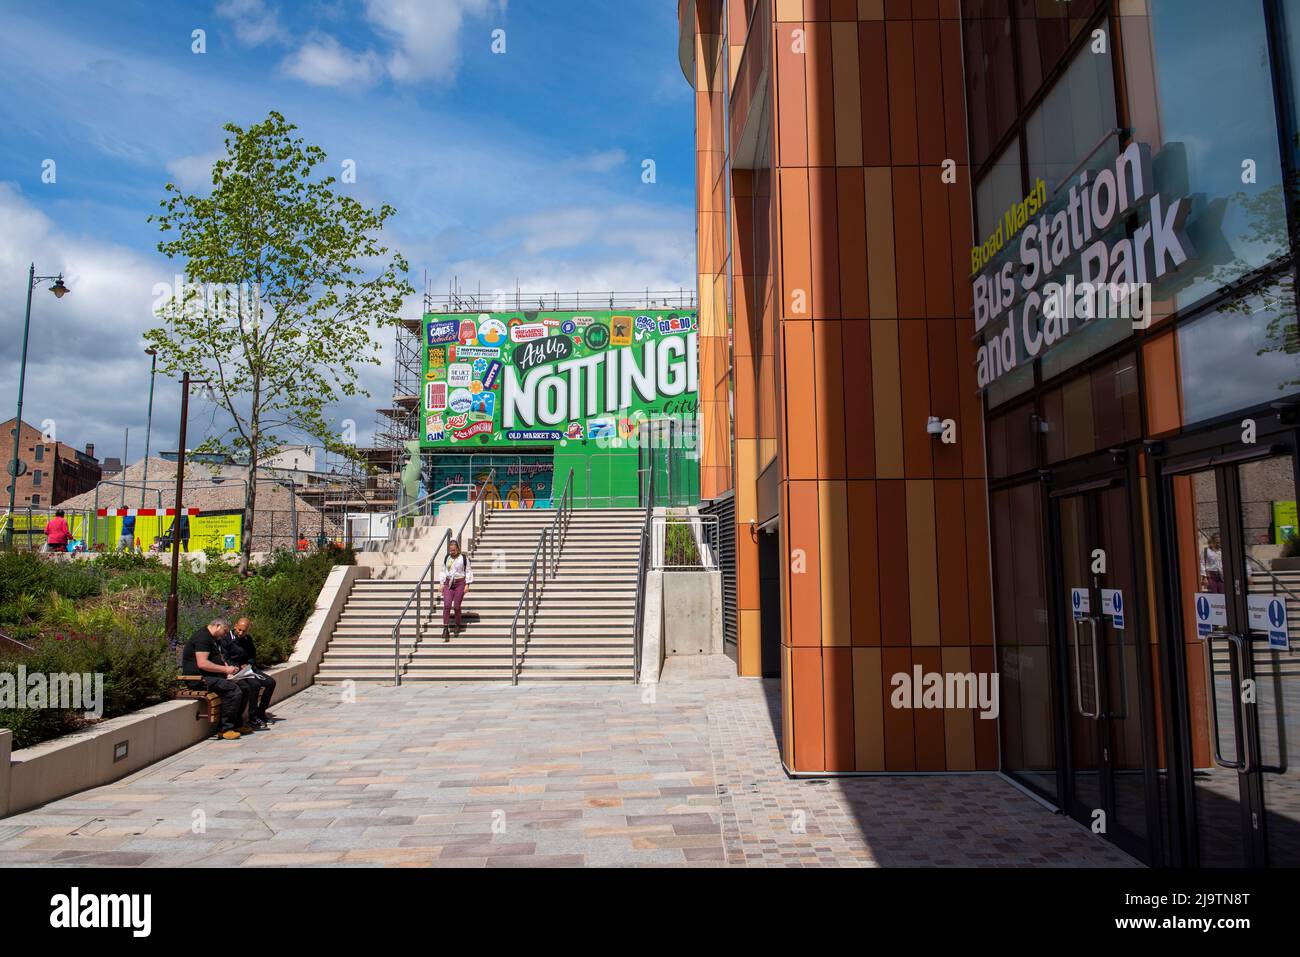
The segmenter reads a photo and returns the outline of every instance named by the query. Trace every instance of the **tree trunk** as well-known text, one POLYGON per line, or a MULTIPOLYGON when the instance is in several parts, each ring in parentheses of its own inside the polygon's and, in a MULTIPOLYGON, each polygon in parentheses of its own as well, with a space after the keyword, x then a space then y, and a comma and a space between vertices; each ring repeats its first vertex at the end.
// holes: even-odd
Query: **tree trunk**
POLYGON ((255 425, 251 433, 254 439, 250 444, 249 468, 242 522, 241 551, 239 570, 241 575, 249 574, 255 519, 258 459, 258 431, 255 425))

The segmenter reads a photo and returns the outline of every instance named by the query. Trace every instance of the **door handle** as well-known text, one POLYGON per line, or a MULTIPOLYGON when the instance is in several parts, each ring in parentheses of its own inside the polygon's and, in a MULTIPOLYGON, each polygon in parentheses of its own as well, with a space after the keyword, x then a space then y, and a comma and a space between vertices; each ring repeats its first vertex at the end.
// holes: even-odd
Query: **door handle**
POLYGON ((1100 714, 1100 702, 1098 686, 1096 635, 1095 621, 1090 615, 1073 620, 1075 636, 1074 651, 1076 695, 1076 708, 1083 717, 1097 720, 1100 714), (1079 631, 1079 625, 1085 621, 1089 624, 1092 638, 1092 654, 1094 666, 1094 711, 1085 710, 1082 683, 1081 661, 1079 649, 1080 642, 1079 631))
MULTIPOLYGON (((1220 732, 1214 674, 1214 666, 1212 650, 1212 641, 1216 636, 1212 631, 1204 640, 1207 689, 1207 707, 1211 721, 1211 739, 1214 761, 1221 767, 1245 773, 1246 765, 1243 755, 1242 743, 1236 735, 1236 727, 1234 723, 1234 732, 1239 760, 1229 761, 1223 757, 1220 747, 1220 732)), ((1233 674, 1232 654, 1230 649, 1229 666, 1230 680, 1233 674)), ((1235 636, 1227 632, 1223 636, 1231 641, 1235 636)))
MULTIPOLYGON (((1248 739, 1251 727, 1246 703, 1242 698, 1240 682, 1245 679, 1247 668, 1247 657, 1250 653, 1249 637, 1238 633, 1230 633, 1226 636, 1237 649, 1238 661, 1238 680, 1234 688, 1235 703, 1240 716, 1240 726, 1242 730, 1242 737, 1248 739)), ((1247 774, 1254 770, 1250 750, 1245 741, 1239 740, 1238 744, 1242 774, 1247 774)))

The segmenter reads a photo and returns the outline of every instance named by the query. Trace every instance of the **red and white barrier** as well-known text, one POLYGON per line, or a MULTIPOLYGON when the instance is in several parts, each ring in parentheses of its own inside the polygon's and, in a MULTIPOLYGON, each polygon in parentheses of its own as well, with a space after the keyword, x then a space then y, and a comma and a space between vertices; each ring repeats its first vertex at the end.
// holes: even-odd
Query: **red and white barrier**
MULTIPOLYGON (((101 508, 97 510, 98 517, 155 517, 159 516, 168 517, 176 515, 176 508, 157 509, 153 508, 119 508, 115 509, 101 508)), ((185 515, 194 516, 201 514, 200 509, 191 507, 182 510, 185 515)))

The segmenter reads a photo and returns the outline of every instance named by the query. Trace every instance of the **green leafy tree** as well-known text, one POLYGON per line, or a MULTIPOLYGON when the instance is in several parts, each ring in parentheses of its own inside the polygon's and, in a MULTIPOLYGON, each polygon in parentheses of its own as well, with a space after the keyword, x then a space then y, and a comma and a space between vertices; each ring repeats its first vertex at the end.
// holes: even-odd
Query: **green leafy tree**
POLYGON ((147 343, 158 350, 159 370, 174 376, 185 370, 209 383, 208 397, 223 414, 225 429, 207 437, 198 450, 231 454, 249 465, 240 571, 247 572, 255 520, 259 461, 282 445, 287 433, 312 436, 330 451, 355 457, 354 435, 332 428, 326 412, 343 396, 369 395, 356 384, 360 365, 380 363, 376 329, 398 323, 402 301, 413 294, 406 260, 377 239, 395 209, 386 203, 374 211, 336 189, 336 178, 320 174, 327 154, 293 134, 297 128, 273 110, 263 122, 245 128, 227 124, 226 155, 213 164, 211 193, 191 196, 168 182, 160 212, 150 217, 164 235, 157 249, 183 266, 185 281, 159 295, 154 308, 163 325, 146 332, 147 343))

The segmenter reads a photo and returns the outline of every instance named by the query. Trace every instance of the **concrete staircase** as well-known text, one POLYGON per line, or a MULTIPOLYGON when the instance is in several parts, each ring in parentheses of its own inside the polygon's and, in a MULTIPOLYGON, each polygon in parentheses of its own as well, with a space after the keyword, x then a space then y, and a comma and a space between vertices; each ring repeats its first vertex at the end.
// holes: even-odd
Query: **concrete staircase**
POLYGON ((420 517, 414 519, 414 526, 393 529, 380 549, 357 552, 357 563, 370 568, 372 578, 385 580, 406 581, 408 594, 413 583, 420 576, 443 536, 445 528, 437 525, 432 518, 420 517))
MULTIPOLYGON (((570 680, 630 681, 633 677, 633 635, 639 549, 643 509, 580 509, 573 512, 556 575, 545 582, 534 627, 526 645, 521 624, 519 681, 570 680)), ((441 605, 426 620, 428 627, 418 641, 414 612, 408 615, 401 632, 402 681, 510 681, 511 626, 541 533, 554 520, 554 510, 493 510, 471 554, 475 581, 466 594, 464 632, 445 643, 441 639, 441 605)), ((335 629, 316 680, 326 682, 345 680, 392 682, 393 678, 392 628, 424 564, 407 579, 358 579, 335 629)))

